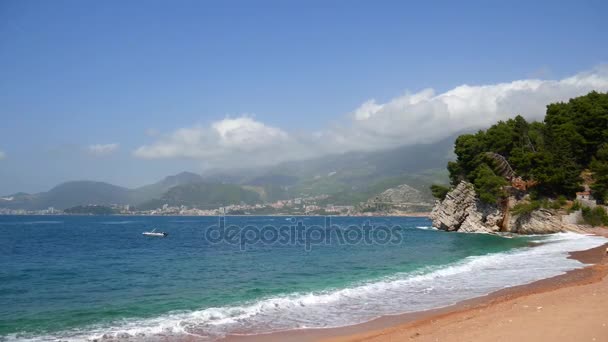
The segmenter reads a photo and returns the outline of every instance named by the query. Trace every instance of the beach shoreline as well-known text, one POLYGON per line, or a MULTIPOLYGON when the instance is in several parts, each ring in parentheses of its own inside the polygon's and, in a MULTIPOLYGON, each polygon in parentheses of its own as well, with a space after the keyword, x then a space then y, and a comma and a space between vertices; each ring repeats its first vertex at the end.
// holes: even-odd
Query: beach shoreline
MULTIPOLYGON (((425 311, 383 316, 367 322, 343 327, 315 329, 288 330, 263 334, 243 335, 229 335, 220 340, 227 342, 288 341, 389 341, 414 339, 418 341, 450 341, 471 340, 458 334, 459 331, 466 334, 475 332, 482 335, 485 331, 489 338, 497 329, 477 327, 481 330, 467 330, 462 328, 463 324, 475 325, 486 318, 484 313, 491 312, 496 316, 501 316, 500 310, 518 305, 519 301, 555 301, 559 291, 574 292, 598 291, 593 286, 608 290, 608 258, 606 254, 607 243, 601 246, 582 251, 569 252, 569 257, 590 266, 569 271, 564 274, 536 281, 531 283, 498 290, 487 295, 466 300, 444 307, 425 311), (452 330, 436 329, 441 326, 449 326, 452 330), (535 298, 540 296, 549 298, 535 298)), ((606 318, 604 334, 597 341, 608 340, 608 318, 606 318)), ((596 308, 604 313, 598 319, 602 320, 608 316, 608 306, 603 306, 607 309, 596 308)), ((606 232, 597 229, 588 233, 607 236, 606 232)), ((528 309, 533 306, 523 304, 520 309, 528 309)), ((512 322, 516 316, 503 319, 512 322)), ((483 336, 473 340, 486 340, 483 336)), ((544 330, 541 324, 537 330, 544 330)), ((604 297, 608 305, 608 295, 604 297)), ((543 307, 543 305, 538 305, 534 308, 543 307)))

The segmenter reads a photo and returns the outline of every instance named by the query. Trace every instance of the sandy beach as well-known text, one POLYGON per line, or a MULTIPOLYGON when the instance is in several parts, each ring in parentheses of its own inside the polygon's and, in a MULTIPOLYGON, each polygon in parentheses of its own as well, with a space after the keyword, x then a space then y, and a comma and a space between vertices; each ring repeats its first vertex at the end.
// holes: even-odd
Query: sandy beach
POLYGON ((470 307, 389 328, 349 336, 326 339, 328 341, 401 341, 405 340, 424 341, 602 341, 608 341, 608 280, 605 276, 608 268, 603 257, 606 247, 600 247, 585 253, 575 253, 575 256, 588 262, 599 261, 600 263, 565 275, 520 288, 513 293, 496 294, 489 300, 470 307))
POLYGON ((465 301, 448 307, 423 312, 382 317, 367 323, 342 328, 320 329, 309 329, 248 336, 228 336, 225 341, 322 341, 331 342, 354 341, 545 341, 608 341, 608 258, 606 254, 607 244, 590 250, 571 253, 571 257, 591 266, 571 271, 566 274, 542 280, 530 284, 503 289, 489 295, 465 301))

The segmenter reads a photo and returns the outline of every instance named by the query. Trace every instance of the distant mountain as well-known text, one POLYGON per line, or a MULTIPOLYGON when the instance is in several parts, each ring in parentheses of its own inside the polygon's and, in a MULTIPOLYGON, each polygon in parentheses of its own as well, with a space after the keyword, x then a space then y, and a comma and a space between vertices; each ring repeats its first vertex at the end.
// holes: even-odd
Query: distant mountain
POLYGON ((1 197, 0 198, 0 208, 19 209, 33 209, 33 202, 37 199, 37 195, 33 194, 35 195, 21 192, 1 197))
POLYGON ((54 207, 58 209, 63 209, 79 205, 96 204, 100 205, 119 204, 129 204, 130 200, 130 190, 126 188, 121 187, 102 182, 88 181, 71 181, 59 185, 46 192, 35 194, 26 194, 22 193, 11 196, 6 196, 3 201, 0 201, 0 207, 18 209, 27 209, 31 210, 44 209, 50 207, 54 207), (5 199, 13 197, 10 201, 5 199))
POLYGON ((191 172, 184 172, 171 176, 169 176, 156 183, 140 187, 132 190, 130 203, 137 204, 162 197, 167 191, 176 186, 203 182, 203 178, 199 175, 191 172))
POLYGON ((130 190, 126 188, 102 182, 86 181, 74 181, 61 184, 41 195, 39 200, 42 207, 54 206, 58 208, 64 208, 71 207, 82 204, 96 204, 100 205, 115 204, 129 204, 130 200, 130 190))
POLYGON ((309 160, 285 162, 274 166, 248 169, 215 170, 202 174, 206 182, 223 182, 244 185, 264 189, 269 201, 289 197, 312 196, 323 194, 330 195, 329 201, 335 204, 356 204, 391 187, 406 183, 421 191, 428 199, 432 199, 428 187, 433 183, 448 183, 445 167, 448 161, 453 158, 453 150, 454 136, 432 144, 420 144, 373 152, 352 152, 343 154, 326 156, 309 160))
POLYGON ((101 182, 81 181, 63 183, 47 192, 32 194, 21 193, 0 197, 0 208, 37 210, 52 207, 62 210, 80 205, 130 204, 142 208, 156 208, 164 204, 206 207, 240 203, 271 202, 281 199, 322 195, 329 195, 324 204, 357 204, 396 186, 406 184, 419 191, 424 201, 432 200, 428 187, 433 183, 447 183, 446 162, 453 157, 453 137, 431 144, 421 144, 371 152, 353 152, 300 161, 293 161, 265 167, 209 171, 202 175, 186 172, 164 178, 156 183, 133 189, 129 189, 101 182))
POLYGON ((405 146, 384 150, 368 152, 351 152, 342 154, 330 155, 307 160, 285 162, 272 166, 253 168, 211 170, 202 175, 205 181, 253 185, 263 185, 270 184, 284 186, 292 186, 307 180, 334 177, 345 183, 359 183, 373 179, 425 172, 431 169, 444 169, 447 161, 453 158, 453 147, 455 136, 430 144, 421 144, 405 146))
POLYGON ((257 192, 246 189, 238 185, 230 184, 206 183, 192 183, 182 185, 174 186, 158 199, 153 199, 138 205, 138 209, 147 210, 159 208, 166 204, 170 206, 179 206, 184 205, 192 207, 205 208, 216 208, 223 206, 242 203, 249 204, 260 202, 260 196, 257 192))
MULTIPOLYGON (((414 202, 419 203, 425 200, 424 196, 423 196, 419 190, 417 190, 406 184, 402 184, 394 188, 387 189, 375 198, 381 201, 387 203, 396 204, 408 202, 414 202)), ((430 205, 434 204, 431 201, 429 204, 430 205)))
POLYGON ((401 184, 401 185, 388 189, 370 199, 361 206, 361 211, 379 212, 377 211, 390 212, 399 211, 406 212, 431 211, 434 203, 434 200, 430 198, 421 191, 414 188, 406 184, 401 184))

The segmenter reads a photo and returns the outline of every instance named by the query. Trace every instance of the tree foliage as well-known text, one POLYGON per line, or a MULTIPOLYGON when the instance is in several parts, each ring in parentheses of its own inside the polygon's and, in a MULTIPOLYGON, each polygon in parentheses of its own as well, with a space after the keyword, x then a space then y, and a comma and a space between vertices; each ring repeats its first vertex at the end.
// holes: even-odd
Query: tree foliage
POLYGON ((598 206, 594 208, 584 207, 582 209, 582 215, 585 222, 586 223, 592 226, 608 226, 608 214, 604 208, 598 206))
POLYGON ((114 209, 106 206, 98 205, 86 205, 84 206, 80 205, 78 206, 72 207, 64 210, 64 212, 68 214, 91 215, 112 215, 118 213, 114 209))
POLYGON ((591 186, 593 193, 594 197, 604 203, 608 203, 608 143, 605 143, 598 151, 596 155, 592 160, 590 164, 590 168, 593 173, 594 178, 595 182, 591 186))
POLYGON ((441 185, 434 184, 430 186, 430 187, 432 194, 434 197, 440 200, 443 200, 446 196, 449 191, 449 188, 445 186, 441 185))
POLYGON ((479 166, 475 171, 474 182, 475 189, 481 200, 488 203, 498 203, 501 198, 505 195, 503 188, 508 184, 504 178, 495 174, 493 170, 485 163, 479 166))
POLYGON ((572 99, 566 103, 556 103, 548 105, 544 122, 528 122, 520 115, 506 121, 500 121, 486 130, 481 130, 474 134, 463 134, 456 139, 454 151, 457 157, 456 161, 448 164, 451 182, 455 185, 462 180, 466 180, 474 184, 481 200, 494 203, 503 196, 502 187, 507 181, 495 173, 497 165, 483 156, 487 151, 499 154, 505 158, 518 176, 526 180, 532 179, 537 183, 531 190, 536 197, 557 197, 562 195, 572 199, 576 192, 581 190, 581 172, 586 169, 592 169, 595 182, 592 189, 598 198, 605 200, 608 193, 608 94, 592 92, 587 95, 572 99))

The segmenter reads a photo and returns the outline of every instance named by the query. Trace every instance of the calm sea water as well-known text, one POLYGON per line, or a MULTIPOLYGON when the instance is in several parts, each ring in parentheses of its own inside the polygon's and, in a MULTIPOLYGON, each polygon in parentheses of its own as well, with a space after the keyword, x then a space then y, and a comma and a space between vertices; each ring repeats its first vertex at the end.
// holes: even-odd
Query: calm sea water
MULTIPOLYGON (((169 336, 190 335, 202 340, 215 339, 229 333, 255 333, 297 328, 342 326, 366 321, 382 315, 416 311, 443 306, 502 288, 556 275, 584 265, 567 258, 567 251, 587 249, 602 244, 605 239, 572 234, 510 238, 486 235, 447 233, 430 229, 430 222, 424 218, 366 218, 340 217, 332 218, 330 230, 346 232, 351 225, 361 226, 368 221, 371 225, 400 226, 401 239, 396 243, 351 243, 334 240, 312 246, 309 251, 301 244, 275 242, 268 240, 247 246, 225 243, 210 243, 204 233, 219 222, 217 217, 156 217, 0 216, 0 340, 88 340, 105 336, 122 340, 151 340, 169 336), (154 227, 169 233, 168 238, 146 238, 141 233, 154 227), (529 247, 532 241, 544 243, 538 247, 529 247)), ((287 225, 300 221, 307 225, 326 225, 325 219, 320 217, 226 217, 226 225, 258 227, 287 225)))

